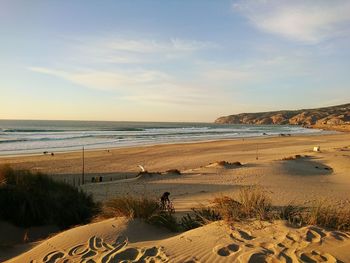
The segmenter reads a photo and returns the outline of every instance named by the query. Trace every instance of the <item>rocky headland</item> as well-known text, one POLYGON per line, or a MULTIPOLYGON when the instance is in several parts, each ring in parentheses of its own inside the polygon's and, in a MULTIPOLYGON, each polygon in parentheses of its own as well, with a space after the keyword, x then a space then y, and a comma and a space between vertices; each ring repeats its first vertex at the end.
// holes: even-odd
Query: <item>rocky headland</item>
POLYGON ((312 109, 290 110, 273 111, 269 112, 245 113, 220 117, 214 121, 215 123, 222 124, 238 124, 271 125, 299 125, 312 128, 315 128, 344 131, 350 131, 350 103, 348 104, 312 109))

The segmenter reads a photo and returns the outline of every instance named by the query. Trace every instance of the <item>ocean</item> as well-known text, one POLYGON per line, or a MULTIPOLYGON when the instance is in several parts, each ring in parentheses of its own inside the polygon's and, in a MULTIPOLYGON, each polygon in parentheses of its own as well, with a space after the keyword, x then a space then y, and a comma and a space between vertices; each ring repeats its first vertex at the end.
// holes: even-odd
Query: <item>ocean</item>
POLYGON ((56 152, 80 150, 83 146, 87 149, 104 149, 133 146, 201 141, 266 136, 272 136, 282 134, 306 134, 319 133, 323 131, 295 126, 261 125, 262 126, 244 125, 224 125, 209 123, 177 123, 155 122, 115 122, 93 121, 61 121, 17 120, 0 120, 0 155, 8 155, 31 154, 41 153, 45 151, 52 152, 56 152))

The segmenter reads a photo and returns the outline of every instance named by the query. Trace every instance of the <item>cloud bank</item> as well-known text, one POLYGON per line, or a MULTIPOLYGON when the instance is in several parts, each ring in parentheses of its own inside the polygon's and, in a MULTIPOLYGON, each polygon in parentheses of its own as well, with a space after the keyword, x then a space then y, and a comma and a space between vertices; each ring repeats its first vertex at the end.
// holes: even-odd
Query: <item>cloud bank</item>
POLYGON ((283 0, 273 0, 269 1, 263 0, 248 0, 236 2, 233 6, 233 10, 248 18, 251 23, 256 27, 261 30, 278 35, 293 40, 313 44, 336 37, 348 36, 350 32, 347 23, 350 22, 350 1, 346 0, 316 0, 318 1, 308 0, 304 1, 298 0, 293 1, 283 0))

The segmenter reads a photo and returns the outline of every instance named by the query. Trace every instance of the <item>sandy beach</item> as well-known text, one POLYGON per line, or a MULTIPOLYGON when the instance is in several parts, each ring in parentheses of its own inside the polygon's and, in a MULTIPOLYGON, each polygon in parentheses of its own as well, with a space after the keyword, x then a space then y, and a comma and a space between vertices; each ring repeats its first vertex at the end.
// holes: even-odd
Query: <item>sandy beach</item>
MULTIPOLYGON (((201 204, 206 205, 215 197, 223 195, 236 195, 243 186, 257 185, 268 192, 274 205, 286 205, 290 203, 305 206, 316 201, 327 201, 336 206, 342 207, 350 205, 350 180, 349 176, 350 164, 350 133, 340 133, 331 135, 323 135, 257 138, 180 144, 175 144, 92 151, 85 152, 85 184, 80 187, 85 191, 92 194, 95 200, 104 201, 118 195, 159 196, 165 191, 169 191, 176 210, 176 216, 180 216, 201 204), (161 172, 152 176, 138 176, 140 169, 137 165, 142 165, 148 172, 161 172), (217 161, 240 162, 243 166, 221 165, 217 161), (182 175, 165 174, 168 169, 179 169, 182 175), (92 183, 91 178, 102 175, 102 182, 92 183), (297 159, 282 160, 295 155, 300 155, 297 159), (314 146, 320 146, 320 152, 313 152, 314 146)), ((38 243, 35 248, 8 262, 64 262, 55 260, 66 258, 76 262, 86 258, 96 262, 120 262, 116 258, 138 262, 240 262, 350 262, 350 233, 324 229, 313 226, 294 228, 281 221, 260 223, 254 222, 237 224, 234 229, 230 229, 223 223, 217 222, 184 233, 176 234, 143 223, 118 219, 110 219, 104 221, 72 229, 38 243)), ((82 152, 72 152, 53 155, 12 157, 0 158, 0 164, 9 164, 14 167, 39 171, 71 184, 82 183, 82 152)))
MULTIPOLYGON (((204 201, 218 193, 231 192, 243 185, 262 185, 272 192, 276 202, 283 203, 295 200, 305 202, 323 197, 345 202, 350 198, 347 192, 350 182, 348 176, 350 152, 350 134, 346 133, 345 134, 281 137, 228 140, 194 143, 161 145, 118 149, 91 151, 86 151, 84 161, 85 183, 82 187, 86 192, 91 192, 96 200, 105 200, 115 195, 128 193, 133 194, 149 194, 159 196, 166 190, 170 191, 173 199, 183 209, 190 208, 195 200, 204 201), (149 179, 145 178, 137 178, 140 169, 137 165, 142 165, 148 172, 164 172, 171 168, 181 170, 182 176, 160 176, 149 179), (212 165, 208 165, 217 161, 240 162, 244 165, 238 168, 230 168, 212 165), (292 161, 283 161, 281 159, 295 155, 302 155, 307 157, 292 161), (103 183, 91 183, 91 177, 103 176, 103 183), (312 151, 314 146, 320 146, 321 152, 312 151)), ((77 152, 50 155, 28 156, 0 158, 0 164, 9 164, 13 167, 46 173, 60 180, 64 180, 68 183, 81 184, 82 176, 82 152, 77 152)))

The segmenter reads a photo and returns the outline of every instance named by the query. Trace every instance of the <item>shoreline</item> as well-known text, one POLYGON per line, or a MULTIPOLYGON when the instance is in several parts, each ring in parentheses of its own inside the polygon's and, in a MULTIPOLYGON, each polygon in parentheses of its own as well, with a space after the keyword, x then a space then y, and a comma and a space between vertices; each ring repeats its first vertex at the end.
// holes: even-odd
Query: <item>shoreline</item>
MULTIPOLYGON (((117 146, 107 147, 85 148, 84 151, 86 152, 103 151, 121 149, 126 149, 142 147, 149 147, 161 145, 177 145, 197 143, 217 142, 224 141, 233 141, 255 139, 262 139, 280 137, 289 137, 312 136, 333 135, 331 134, 347 133, 343 131, 330 130, 326 130, 315 128, 307 128, 313 130, 318 130, 310 133, 290 134, 287 136, 279 134, 254 136, 239 137, 231 138, 208 139, 171 142, 160 142, 131 145, 117 146)), ((47 151, 49 156, 51 152, 55 154, 62 154, 77 153, 82 152, 82 145, 80 149, 64 150, 44 149, 46 148, 40 149, 40 152, 24 153, 2 154, 0 151, 0 159, 7 158, 11 158, 31 156, 42 156, 45 151, 47 151)), ((71 148, 76 148, 75 146, 71 148)))
MULTIPOLYGON (((85 150, 85 159, 86 173, 102 174, 107 173, 138 172, 137 165, 141 164, 150 170, 182 169, 195 168, 219 160, 250 162, 255 161, 256 149, 258 144, 259 153, 277 158, 286 157, 281 153, 296 154, 311 151, 314 146, 321 145, 321 150, 335 143, 341 145, 350 141, 350 133, 334 133, 330 134, 287 136, 277 136, 242 138, 238 139, 216 140, 201 142, 191 142, 137 146, 121 148, 101 149, 85 150)), ((68 152, 56 153, 54 156, 41 154, 29 155, 5 156, 0 156, 0 164, 10 164, 22 169, 29 169, 40 172, 51 174, 77 174, 81 173, 82 160, 82 151, 70 151, 68 152)))

